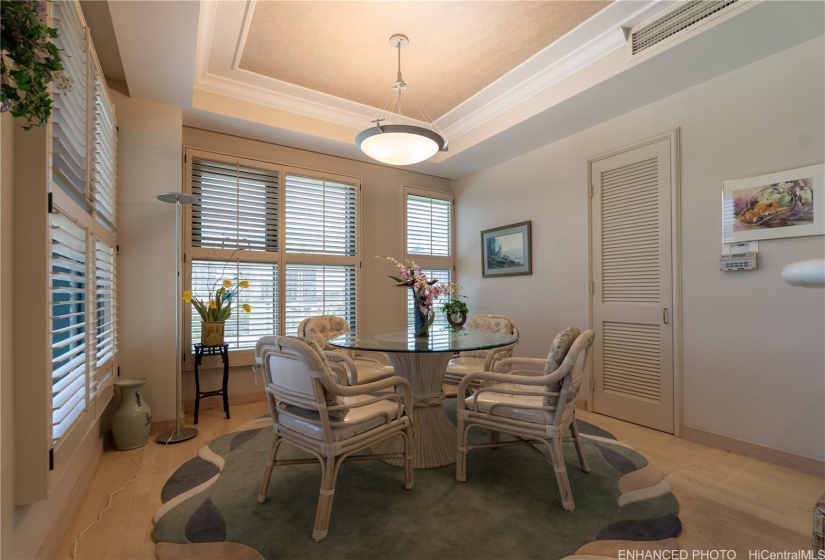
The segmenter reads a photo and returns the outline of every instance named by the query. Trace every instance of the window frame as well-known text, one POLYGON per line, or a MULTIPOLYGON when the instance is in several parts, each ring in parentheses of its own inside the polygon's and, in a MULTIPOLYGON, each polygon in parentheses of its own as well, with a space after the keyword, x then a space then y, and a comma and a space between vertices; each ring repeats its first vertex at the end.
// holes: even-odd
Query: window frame
MULTIPOLYGON (((413 261, 423 269, 445 269, 450 271, 450 281, 456 283, 455 250, 455 198, 453 193, 404 185, 401 203, 402 209, 401 240, 404 259, 408 261, 413 261), (450 206, 450 231, 449 256, 418 254, 411 254, 407 253, 408 241, 407 234, 408 228, 407 201, 409 196, 415 196, 448 201, 450 206)), ((409 329, 408 299, 405 295, 404 305, 405 313, 405 321, 409 329)))
MULTIPOLYGON (((277 251, 250 251, 242 253, 238 250, 192 247, 192 205, 184 205, 183 218, 184 223, 183 258, 184 290, 191 289, 192 260, 213 260, 221 262, 239 259, 239 252, 243 262, 261 262, 277 265, 278 293, 277 301, 278 317, 275 334, 295 335, 295 332, 286 332, 286 268, 288 264, 353 265, 355 270, 355 317, 361 316, 361 229, 361 178, 321 171, 269 161, 211 151, 186 145, 184 149, 184 192, 192 194, 192 164, 194 159, 200 159, 233 165, 239 165, 268 170, 278 174, 277 210, 278 214, 278 240, 277 251), (311 253, 286 252, 286 183, 288 174, 355 185, 355 254, 351 256, 311 253)), ((188 371, 194 369, 192 330, 192 320, 199 320, 191 305, 184 305, 183 314, 183 368, 188 371)), ((230 350, 232 367, 251 365, 255 363, 254 349, 230 350)))

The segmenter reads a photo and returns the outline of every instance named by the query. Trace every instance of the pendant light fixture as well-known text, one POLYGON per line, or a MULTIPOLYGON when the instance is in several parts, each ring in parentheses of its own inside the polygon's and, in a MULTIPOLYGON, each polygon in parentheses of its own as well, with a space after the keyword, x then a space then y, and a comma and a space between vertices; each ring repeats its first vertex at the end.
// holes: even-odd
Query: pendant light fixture
POLYGON ((393 102, 386 110, 382 110, 373 121, 376 125, 361 132, 356 136, 355 143, 366 155, 382 163, 393 165, 409 165, 429 159, 439 151, 446 151, 446 141, 420 105, 413 101, 430 129, 401 123, 401 94, 407 87, 401 75, 401 49, 409 45, 409 39, 403 34, 394 34, 389 41, 391 46, 398 50, 398 68, 397 79, 393 87, 393 102), (381 124, 392 115, 397 115, 397 124, 381 124), (392 112, 397 108, 397 113, 392 112))

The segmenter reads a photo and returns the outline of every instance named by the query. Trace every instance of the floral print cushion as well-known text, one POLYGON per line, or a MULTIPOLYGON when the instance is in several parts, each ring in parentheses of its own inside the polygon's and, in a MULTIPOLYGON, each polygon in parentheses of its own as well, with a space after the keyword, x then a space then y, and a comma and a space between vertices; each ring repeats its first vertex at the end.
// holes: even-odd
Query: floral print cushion
MULTIPOLYGON (((333 383, 340 384, 337 376, 332 373, 326 357, 323 352, 321 345, 317 343, 315 339, 310 337, 296 337, 310 346, 318 355, 318 357, 324 366, 327 373, 327 378, 333 383)), ((332 394, 324 388, 325 401, 328 406, 336 406, 344 403, 343 398, 332 394)), ((344 417, 350 411, 347 409, 328 411, 328 415, 333 418, 340 419, 344 417)))
POLYGON ((337 352, 352 358, 354 354, 352 351, 339 348, 327 344, 327 340, 337 337, 350 331, 349 326, 343 318, 335 316, 316 316, 308 319, 304 326, 303 332, 298 334, 315 342, 320 348, 337 352))
MULTIPOLYGON (((554 372, 560 367, 570 348, 580 333, 579 329, 574 326, 570 326, 558 334, 555 338, 552 344, 548 355, 544 373, 547 374, 554 372)), ((544 404, 547 406, 557 406, 559 397, 555 394, 546 396, 544 404)), ((547 386, 546 390, 550 393, 557 393, 561 391, 562 386, 562 382, 560 381, 547 386)))
MULTIPOLYGON (((476 315, 469 318, 465 326, 465 328, 484 333, 500 333, 513 334, 514 330, 514 326, 512 322, 505 318, 486 315, 476 315)), ((486 358, 488 351, 483 350, 481 351, 466 351, 459 354, 462 357, 469 357, 486 358)), ((502 359, 510 356, 513 352, 506 352, 505 355, 497 356, 497 359, 502 359)))

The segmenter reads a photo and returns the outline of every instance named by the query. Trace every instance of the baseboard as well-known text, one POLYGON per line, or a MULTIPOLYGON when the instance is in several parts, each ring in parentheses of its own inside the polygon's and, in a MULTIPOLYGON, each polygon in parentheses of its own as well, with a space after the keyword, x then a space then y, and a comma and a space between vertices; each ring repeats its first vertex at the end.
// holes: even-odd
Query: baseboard
POLYGON ((682 434, 683 439, 711 447, 725 450, 780 466, 788 468, 807 474, 821 478, 825 477, 825 462, 760 445, 688 427, 683 427, 682 434))
POLYGON ((51 559, 59 557, 59 546, 79 510, 82 505, 92 479, 98 470, 104 447, 102 437, 98 442, 93 453, 71 491, 69 496, 58 518, 37 554, 36 559, 51 559))

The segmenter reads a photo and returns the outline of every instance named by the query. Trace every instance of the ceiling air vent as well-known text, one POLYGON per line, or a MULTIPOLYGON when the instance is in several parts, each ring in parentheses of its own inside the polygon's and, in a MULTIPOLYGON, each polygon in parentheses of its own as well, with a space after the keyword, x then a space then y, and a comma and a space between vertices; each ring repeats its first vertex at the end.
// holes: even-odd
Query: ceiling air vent
POLYGON ((631 57, 636 56, 658 44, 669 39, 682 34, 706 22, 740 1, 741 0, 688 0, 683 2, 679 2, 675 8, 663 15, 658 16, 654 19, 641 24, 630 30, 629 38, 631 57))

